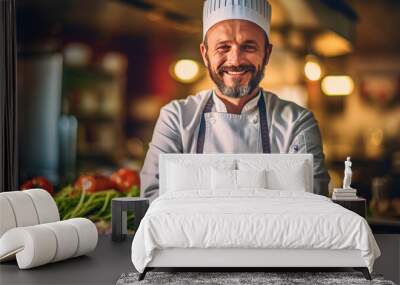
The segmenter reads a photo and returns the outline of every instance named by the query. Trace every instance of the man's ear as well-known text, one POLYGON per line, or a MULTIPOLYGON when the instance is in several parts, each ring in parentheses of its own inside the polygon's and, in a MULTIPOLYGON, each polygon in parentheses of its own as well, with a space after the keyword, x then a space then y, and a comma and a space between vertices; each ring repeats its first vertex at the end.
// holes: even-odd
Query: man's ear
POLYGON ((206 46, 204 42, 200 43, 200 50, 202 57, 204 63, 206 67, 208 67, 208 63, 206 57, 207 50, 206 46))

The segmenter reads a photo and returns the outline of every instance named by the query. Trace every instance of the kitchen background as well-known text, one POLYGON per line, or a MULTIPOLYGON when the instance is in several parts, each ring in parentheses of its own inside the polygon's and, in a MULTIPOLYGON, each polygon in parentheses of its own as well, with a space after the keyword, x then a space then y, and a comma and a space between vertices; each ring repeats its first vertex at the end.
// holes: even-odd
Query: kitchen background
MULTIPOLYGON (((109 231, 110 202, 113 197, 126 195, 139 196, 139 173, 161 107, 173 99, 183 98, 200 90, 213 87, 202 61, 199 50, 202 30, 202 0, 85 0, 18 0, 17 5, 19 178, 20 188, 44 187, 55 195, 62 217, 86 216, 96 221, 100 230, 109 231)), ((400 32, 400 0, 270 0, 273 9, 271 41, 274 47, 262 86, 285 99, 293 101, 312 110, 318 120, 322 133, 327 164, 331 178, 330 191, 342 184, 345 156, 351 156, 353 163, 353 187, 358 188, 358 194, 368 200, 368 212, 370 224, 390 230, 400 226, 400 32)))

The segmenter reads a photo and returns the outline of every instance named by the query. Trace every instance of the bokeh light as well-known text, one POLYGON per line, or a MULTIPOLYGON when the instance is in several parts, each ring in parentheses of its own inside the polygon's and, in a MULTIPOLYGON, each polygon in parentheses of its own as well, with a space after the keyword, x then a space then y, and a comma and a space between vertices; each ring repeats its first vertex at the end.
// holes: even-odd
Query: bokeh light
POLYGON ((200 72, 200 68, 198 63, 196 61, 188 59, 183 59, 176 62, 173 69, 176 79, 184 83, 191 83, 195 81, 198 77, 200 72))
POLYGON ((322 89, 325 94, 329 96, 343 96, 348 95, 352 93, 354 89, 354 83, 351 77, 342 75, 343 76, 326 76, 322 81, 322 89))
POLYGON ((306 76, 308 80, 315 81, 319 80, 321 78, 322 72, 321 67, 318 62, 312 61, 307 61, 305 65, 304 70, 306 76))

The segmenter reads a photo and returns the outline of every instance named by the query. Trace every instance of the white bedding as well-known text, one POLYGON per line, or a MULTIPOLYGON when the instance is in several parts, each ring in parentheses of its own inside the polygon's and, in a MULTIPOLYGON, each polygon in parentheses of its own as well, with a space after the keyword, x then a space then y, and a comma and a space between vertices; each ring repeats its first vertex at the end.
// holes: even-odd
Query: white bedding
POLYGON ((368 224, 364 218, 334 203, 326 197, 306 192, 257 189, 241 189, 240 191, 226 192, 220 192, 218 197, 202 192, 200 197, 198 191, 186 191, 178 194, 173 192, 165 194, 154 200, 145 216, 141 222, 132 244, 132 261, 136 269, 141 273, 152 259, 154 249, 177 248, 291 248, 314 249, 358 249, 371 273, 376 258, 380 256, 380 251, 373 236, 368 224))

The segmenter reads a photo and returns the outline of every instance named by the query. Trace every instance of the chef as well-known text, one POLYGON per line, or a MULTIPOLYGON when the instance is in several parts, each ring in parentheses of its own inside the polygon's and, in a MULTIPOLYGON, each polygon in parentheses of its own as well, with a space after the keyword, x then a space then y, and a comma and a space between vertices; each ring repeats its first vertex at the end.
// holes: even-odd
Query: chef
POLYGON ((271 55, 272 47, 270 39, 271 7, 267 0, 205 0, 203 10, 203 40, 200 46, 201 56, 216 87, 211 90, 205 90, 184 99, 171 101, 161 109, 153 134, 141 173, 141 196, 154 200, 158 195, 158 159, 160 153, 312 153, 314 158, 314 193, 327 196, 329 177, 325 166, 320 131, 316 120, 310 111, 295 104, 281 99, 274 94, 260 88, 259 84, 264 75, 264 70, 271 55))

